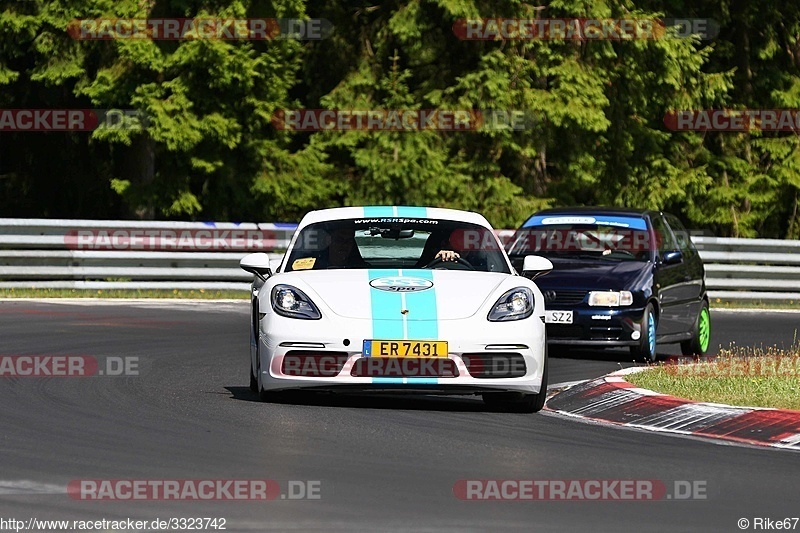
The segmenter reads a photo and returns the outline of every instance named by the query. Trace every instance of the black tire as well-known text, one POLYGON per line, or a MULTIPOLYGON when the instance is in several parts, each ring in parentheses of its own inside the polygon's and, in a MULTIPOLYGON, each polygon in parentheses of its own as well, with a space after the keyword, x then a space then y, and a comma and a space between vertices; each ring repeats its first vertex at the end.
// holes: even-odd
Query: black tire
POLYGON ((686 341, 681 342, 681 350, 683 355, 692 356, 705 356, 710 345, 710 318, 708 302, 704 301, 697 315, 692 332, 692 338, 686 341))
MULTIPOLYGON (((255 387, 250 386, 253 391, 253 387, 259 398, 262 402, 275 403, 280 403, 285 402, 289 393, 285 391, 265 391, 259 386, 257 378, 251 374, 251 379, 255 380, 255 387)), ((256 369, 259 375, 261 371, 260 364, 260 355, 257 355, 257 365, 256 369)))
POLYGON ((250 391, 254 393, 258 393, 258 383, 253 371, 252 361, 251 359, 250 368, 250 382, 249 387, 250 391))
POLYGON ((513 392, 486 393, 482 394, 483 401, 488 407, 509 412, 522 413, 534 413, 539 411, 544 407, 547 394, 549 359, 547 348, 545 348, 545 359, 541 385, 539 393, 535 394, 528 394, 513 392))
MULTIPOLYGON (((277 403, 282 399, 282 395, 280 392, 268 391, 262 390, 256 378, 255 388, 260 400, 263 402, 277 403)), ((261 356, 257 355, 257 371, 260 375, 261 370, 260 367, 260 357, 261 356)))
MULTIPOLYGON (((258 349, 258 319, 257 321, 258 311, 257 300, 251 302, 251 342, 253 341, 253 337, 255 337, 256 347, 256 353, 257 359, 259 358, 258 349)), ((252 358, 250 360, 250 383, 249 387, 252 392, 257 394, 260 392, 257 378, 254 372, 252 358)), ((256 364, 260 367, 260 362, 256 364)))
POLYGON ((631 353, 637 361, 648 363, 654 363, 657 359, 657 355, 656 351, 657 345, 655 338, 657 327, 657 319, 653 305, 649 303, 646 307, 643 315, 641 327, 641 336, 639 340, 639 344, 631 347, 631 353))

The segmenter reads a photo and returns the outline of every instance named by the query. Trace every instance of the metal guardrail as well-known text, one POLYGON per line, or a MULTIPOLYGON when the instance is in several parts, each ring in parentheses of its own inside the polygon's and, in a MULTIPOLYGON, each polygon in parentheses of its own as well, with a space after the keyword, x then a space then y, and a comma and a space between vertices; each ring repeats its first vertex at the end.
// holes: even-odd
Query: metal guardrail
POLYGON ((722 300, 800 300, 800 241, 796 240, 728 238, 697 236, 691 238, 697 247, 704 262, 706 271, 706 281, 710 298, 718 298, 722 300))
MULTIPOLYGON (((286 248, 297 224, 212 223, 140 221, 25 219, 0 219, 0 288, 111 289, 161 289, 248 290, 252 276, 238 268, 239 259, 253 251, 272 252, 286 248)), ((280 259, 282 254, 270 253, 272 259, 280 259)))
MULTIPOLYGON (((268 252, 273 259, 279 259, 294 233, 296 224, 238 223, 29 219, 0 219, 0 288, 117 289, 163 289, 248 290, 251 275, 239 269, 238 262, 245 254, 254 251, 268 252)), ((800 241, 765 239, 743 239, 694 236, 694 241, 705 264, 710 298, 753 300, 800 300, 800 241)), ((497 230, 501 238, 513 234, 513 230, 497 230)))

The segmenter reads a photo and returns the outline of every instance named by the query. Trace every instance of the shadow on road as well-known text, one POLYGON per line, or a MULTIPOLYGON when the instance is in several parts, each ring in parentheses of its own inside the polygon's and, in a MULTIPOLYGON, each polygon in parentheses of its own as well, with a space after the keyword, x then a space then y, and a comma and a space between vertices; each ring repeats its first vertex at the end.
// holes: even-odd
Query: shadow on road
MULTIPOLYGON (((401 410, 462 412, 479 412, 498 413, 504 411, 488 407, 479 396, 447 396, 416 394, 396 394, 384 392, 373 392, 367 393, 347 392, 337 393, 306 391, 292 391, 280 395, 265 404, 345 408, 401 410)), ((228 386, 224 388, 232 394, 231 399, 242 401, 261 402, 258 396, 247 387, 239 386, 228 386)))

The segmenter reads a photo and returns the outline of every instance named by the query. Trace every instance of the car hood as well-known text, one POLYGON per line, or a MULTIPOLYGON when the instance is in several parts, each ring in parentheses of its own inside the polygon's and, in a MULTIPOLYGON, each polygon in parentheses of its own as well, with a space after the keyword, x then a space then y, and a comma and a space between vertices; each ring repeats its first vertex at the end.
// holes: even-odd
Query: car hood
POLYGON ((276 276, 275 283, 285 283, 303 290, 316 303, 343 317, 362 319, 450 320, 467 318, 475 314, 490 298, 498 299, 498 287, 511 276, 507 274, 480 272, 438 270, 424 270, 370 269, 366 270, 330 270, 286 273, 276 276))
POLYGON ((565 287, 590 290, 634 290, 640 288, 647 277, 652 271, 652 263, 637 261, 611 261, 595 260, 579 261, 552 259, 554 267, 550 273, 537 279, 536 282, 542 291, 548 288, 561 288, 565 287))

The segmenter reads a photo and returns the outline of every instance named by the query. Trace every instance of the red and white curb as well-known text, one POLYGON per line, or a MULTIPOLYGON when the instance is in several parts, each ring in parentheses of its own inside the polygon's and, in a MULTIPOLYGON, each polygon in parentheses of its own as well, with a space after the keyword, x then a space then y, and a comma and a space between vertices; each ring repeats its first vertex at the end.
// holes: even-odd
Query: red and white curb
POLYGON ((548 400, 546 409, 564 415, 627 427, 702 437, 761 446, 800 450, 800 411, 764 408, 740 407, 710 403, 700 403, 636 387, 624 379, 625 375, 646 369, 643 367, 631 367, 576 385, 556 394, 548 400))

